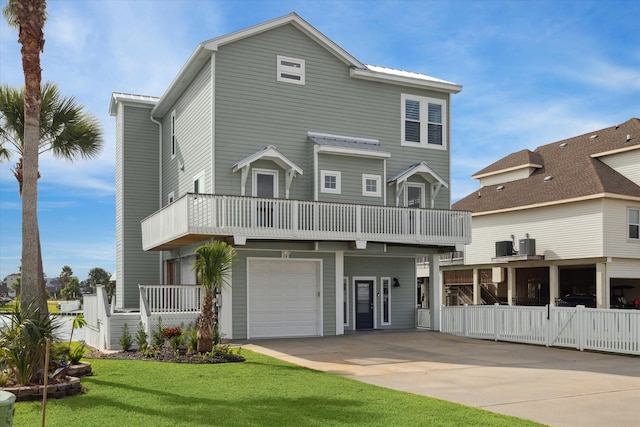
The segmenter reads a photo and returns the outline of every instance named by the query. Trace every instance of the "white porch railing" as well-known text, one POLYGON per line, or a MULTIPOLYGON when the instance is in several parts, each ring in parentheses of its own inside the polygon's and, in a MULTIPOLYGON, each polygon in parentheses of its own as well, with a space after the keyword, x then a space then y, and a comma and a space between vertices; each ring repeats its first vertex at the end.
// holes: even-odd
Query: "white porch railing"
POLYGON ((154 331, 157 331, 160 321, 163 327, 181 326, 196 322, 201 309, 202 297, 201 287, 198 285, 139 285, 140 303, 141 310, 140 317, 140 322, 150 341, 154 331))
POLYGON ((433 209, 421 209, 280 199, 270 199, 204 194, 187 194, 176 201, 142 220, 142 240, 144 250, 160 249, 174 241, 190 235, 198 236, 215 235, 238 235, 251 238, 294 239, 313 239, 353 241, 373 241, 415 244, 453 245, 471 243, 471 212, 433 209))
POLYGON ((581 350, 593 350, 627 354, 640 355, 640 311, 634 310, 600 309, 579 307, 556 307, 551 305, 543 307, 525 306, 506 306, 497 304, 493 306, 480 305, 442 306, 441 332, 467 337, 552 346, 572 347, 581 350))

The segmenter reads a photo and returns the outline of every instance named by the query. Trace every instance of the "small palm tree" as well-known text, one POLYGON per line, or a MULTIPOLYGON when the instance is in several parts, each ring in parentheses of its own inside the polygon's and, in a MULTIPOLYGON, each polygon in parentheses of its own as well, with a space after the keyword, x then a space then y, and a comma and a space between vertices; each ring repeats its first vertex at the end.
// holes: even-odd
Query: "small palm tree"
POLYGON ((198 256, 195 262, 195 270, 201 284, 204 295, 197 327, 197 351, 201 353, 211 352, 213 348, 214 333, 217 322, 217 317, 213 310, 214 298, 214 294, 220 292, 221 288, 232 268, 232 264, 236 257, 236 251, 232 246, 222 241, 213 241, 197 248, 195 251, 198 256))

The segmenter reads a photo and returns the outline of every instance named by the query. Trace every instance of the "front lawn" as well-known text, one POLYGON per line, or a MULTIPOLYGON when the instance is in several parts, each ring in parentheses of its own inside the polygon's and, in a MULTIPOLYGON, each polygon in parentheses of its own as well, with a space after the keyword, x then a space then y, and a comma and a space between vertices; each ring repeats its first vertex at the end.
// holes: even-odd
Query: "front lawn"
MULTIPOLYGON (((241 351, 247 362, 203 365, 111 359, 90 359, 95 375, 81 379, 87 394, 60 400, 50 400, 47 404, 47 426, 82 427, 95 425, 108 426, 331 426, 469 426, 473 425, 494 426, 535 426, 539 424, 447 402, 370 385, 353 380, 304 368, 246 350, 241 351)), ((42 425, 41 402, 18 402, 13 423, 14 427, 42 425)))

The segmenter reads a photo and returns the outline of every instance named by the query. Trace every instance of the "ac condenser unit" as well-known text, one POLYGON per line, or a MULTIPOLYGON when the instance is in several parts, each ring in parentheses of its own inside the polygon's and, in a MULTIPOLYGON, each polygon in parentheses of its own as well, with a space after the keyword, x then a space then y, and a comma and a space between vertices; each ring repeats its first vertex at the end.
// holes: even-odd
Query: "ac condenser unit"
POLYGON ((495 243, 496 249, 496 257, 512 256, 513 252, 513 242, 511 241, 499 241, 495 243))
POLYGON ((519 242, 519 254, 522 255, 536 255, 535 239, 520 239, 519 242))

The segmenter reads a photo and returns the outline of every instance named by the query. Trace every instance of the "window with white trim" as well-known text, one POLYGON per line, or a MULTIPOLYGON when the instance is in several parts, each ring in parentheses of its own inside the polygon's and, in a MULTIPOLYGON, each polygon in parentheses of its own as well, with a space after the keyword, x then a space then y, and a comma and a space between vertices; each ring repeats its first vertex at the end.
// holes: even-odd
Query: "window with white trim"
POLYGON ((169 193, 167 197, 167 204, 171 204, 173 203, 175 199, 175 195, 174 191, 173 191, 169 193))
POLYGON ((197 194, 202 193, 204 192, 205 188, 205 184, 204 180, 205 174, 204 172, 201 172, 193 178, 193 193, 197 194))
POLYGON ((381 176, 377 175, 363 174, 362 177, 362 196, 381 197, 381 176))
POLYGON ((381 283, 380 304, 382 312, 381 317, 381 325, 390 325, 391 323, 390 317, 391 305, 391 291, 390 278, 388 277, 381 278, 381 283))
POLYGON ((321 170, 321 192, 324 193, 341 194, 341 172, 337 171, 321 170))
POLYGON ((401 98, 402 106, 402 120, 401 127, 402 135, 401 137, 402 145, 446 149, 446 101, 437 99, 402 94, 401 98))
POLYGON ((628 208, 628 238, 631 239, 640 240, 640 209, 628 208))
POLYGON ((277 55, 277 81, 291 83, 301 85, 305 85, 305 60, 277 55))
POLYGON ((171 114, 170 133, 171 131, 171 159, 175 159, 177 150, 176 131, 175 126, 176 118, 176 114, 174 110, 171 114))

